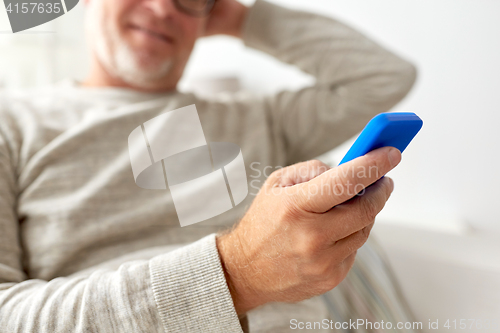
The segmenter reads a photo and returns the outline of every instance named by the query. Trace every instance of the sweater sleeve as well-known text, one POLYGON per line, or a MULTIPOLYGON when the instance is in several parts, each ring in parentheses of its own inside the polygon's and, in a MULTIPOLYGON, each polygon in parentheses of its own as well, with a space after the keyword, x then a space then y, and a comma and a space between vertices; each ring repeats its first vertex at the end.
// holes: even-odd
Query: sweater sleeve
POLYGON ((89 274, 54 278, 49 281, 30 278, 23 268, 22 258, 30 254, 23 252, 19 237, 20 225, 16 213, 16 169, 12 160, 16 159, 16 150, 8 142, 0 129, 0 332, 56 333, 61 332, 97 332, 101 333, 120 332, 243 332, 226 283, 215 241, 215 233, 189 245, 155 257, 150 260, 131 261, 123 264, 116 270, 99 269, 89 274))
POLYGON ((403 98, 410 90, 416 78, 416 70, 414 66, 379 45, 352 28, 334 19, 299 11, 290 10, 261 0, 257 0, 250 11, 243 28, 243 39, 246 45, 266 53, 283 62, 294 65, 317 79, 315 85, 298 91, 284 91, 267 99, 266 107, 274 134, 285 148, 288 164, 312 158, 332 149, 361 130, 368 121, 376 114, 387 111, 403 98))
POLYGON ((0 327, 7 332, 100 332, 243 332, 224 278, 215 244, 215 233, 190 245, 146 261, 134 261, 122 264, 117 271, 99 270, 88 276, 62 277, 47 281, 31 279, 16 281, 10 277, 17 271, 3 263, 0 268, 0 276, 3 282, 0 286, 0 327))

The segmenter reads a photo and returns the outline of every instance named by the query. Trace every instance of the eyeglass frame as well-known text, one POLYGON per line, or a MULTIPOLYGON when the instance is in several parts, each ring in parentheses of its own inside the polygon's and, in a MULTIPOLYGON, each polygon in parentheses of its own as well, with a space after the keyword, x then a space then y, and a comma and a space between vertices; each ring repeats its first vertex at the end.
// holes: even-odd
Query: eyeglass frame
POLYGON ((206 8, 203 12, 199 12, 191 10, 188 8, 184 7, 181 5, 179 0, 173 0, 174 4, 178 10, 182 12, 191 16, 198 17, 205 17, 209 15, 212 11, 215 6, 215 5, 218 0, 207 0, 208 4, 206 8))

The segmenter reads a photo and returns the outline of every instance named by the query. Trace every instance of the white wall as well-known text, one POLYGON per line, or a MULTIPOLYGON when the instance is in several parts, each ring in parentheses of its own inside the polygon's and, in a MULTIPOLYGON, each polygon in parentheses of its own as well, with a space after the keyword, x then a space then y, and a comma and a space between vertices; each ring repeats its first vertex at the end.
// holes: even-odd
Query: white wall
MULTIPOLYGON (((429 0, 411 1, 389 0, 275 0, 274 2, 337 17, 357 27, 380 42, 414 62, 419 67, 419 78, 414 90, 395 110, 414 111, 424 119, 424 128, 404 154, 404 162, 390 175, 396 180, 396 190, 380 217, 386 221, 422 227, 452 230, 468 230, 472 228, 500 232, 500 228, 495 209, 496 189, 500 184, 500 175, 496 171, 499 158, 496 152, 500 143, 500 131, 496 130, 500 105, 500 19, 500 1, 488 0, 429 0)), ((69 76, 82 78, 88 68, 82 30, 83 6, 81 2, 76 8, 61 18, 34 29, 36 31, 55 31, 55 33, 0 34, 0 83, 12 87, 41 85, 69 76)), ((195 78, 215 76, 239 76, 245 87, 260 92, 270 92, 285 88, 294 89, 313 82, 311 78, 262 54, 244 48, 241 42, 230 38, 217 37, 199 41, 180 87, 187 90, 195 78)), ((0 10, 0 32, 9 29, 3 6, 0 10)), ((335 151, 328 159, 338 161, 348 147, 348 143, 335 151)))

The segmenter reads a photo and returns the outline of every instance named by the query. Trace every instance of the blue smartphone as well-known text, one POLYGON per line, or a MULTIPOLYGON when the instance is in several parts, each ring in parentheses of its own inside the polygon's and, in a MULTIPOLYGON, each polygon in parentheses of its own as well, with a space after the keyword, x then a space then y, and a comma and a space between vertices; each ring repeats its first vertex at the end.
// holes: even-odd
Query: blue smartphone
POLYGON ((423 126, 423 122, 415 113, 409 112, 389 112, 379 114, 370 120, 339 164, 343 164, 378 148, 386 146, 391 146, 396 148, 403 152, 411 141, 423 126))

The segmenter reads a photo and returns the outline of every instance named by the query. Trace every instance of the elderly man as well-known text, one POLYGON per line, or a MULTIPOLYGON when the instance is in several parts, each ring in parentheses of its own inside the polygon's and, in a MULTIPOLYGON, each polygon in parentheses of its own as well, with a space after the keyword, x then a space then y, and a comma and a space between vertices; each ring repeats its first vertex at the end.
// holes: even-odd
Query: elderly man
MULTIPOLYGON (((337 287, 352 267, 357 251, 367 239, 376 214, 381 210, 394 187, 389 177, 378 179, 400 162, 400 152, 387 146, 333 170, 318 161, 302 162, 274 172, 268 179, 262 169, 305 161, 330 150, 359 131, 372 116, 391 108, 407 94, 415 79, 414 67, 349 27, 333 19, 283 8, 261 0, 249 8, 232 0, 87 0, 86 32, 92 52, 91 71, 84 82, 66 81, 47 89, 1 94, 0 107, 0 332, 228 332, 281 332, 290 330, 299 321, 316 321, 328 315, 328 302, 319 296, 337 287), (132 129, 163 113, 195 103, 205 134, 210 140, 231 142, 240 145, 252 184, 263 189, 227 213, 181 229, 169 191, 143 190, 134 184, 126 140, 132 129), (246 94, 205 99, 175 90, 197 38, 221 33, 241 38, 245 44, 295 66, 317 78, 314 86, 262 98, 246 94), (360 176, 348 170, 376 167, 375 174, 360 176), (326 185, 340 187, 340 192, 310 190, 326 185), (357 190, 367 188, 364 195, 356 196, 357 190)), ((369 312, 370 304, 358 294, 357 301, 369 312)), ((352 282, 352 293, 360 292, 352 282)), ((352 306, 357 300, 345 300, 352 306)))

